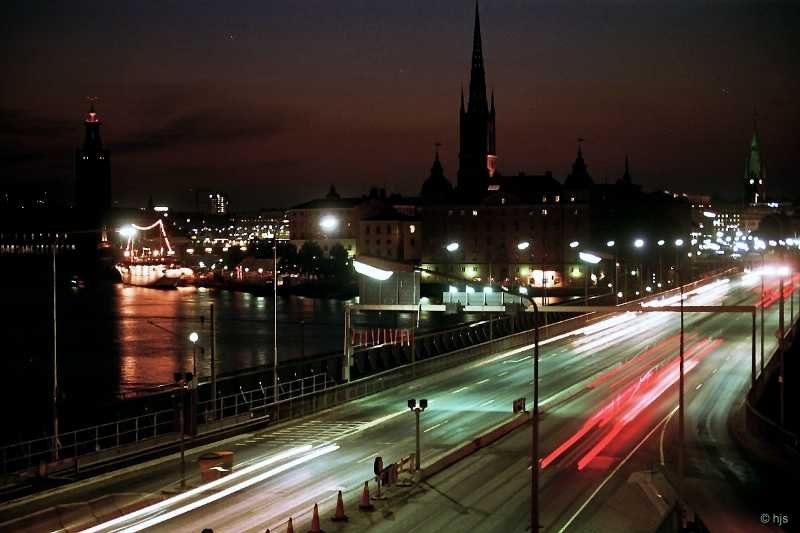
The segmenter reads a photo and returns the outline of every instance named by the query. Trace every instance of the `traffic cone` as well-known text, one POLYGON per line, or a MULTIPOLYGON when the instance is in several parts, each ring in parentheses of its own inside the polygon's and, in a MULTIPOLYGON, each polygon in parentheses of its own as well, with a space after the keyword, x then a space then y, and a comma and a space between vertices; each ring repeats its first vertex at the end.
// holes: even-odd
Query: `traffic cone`
POLYGON ((334 518, 333 516, 332 521, 337 522, 341 522, 349 520, 347 516, 345 515, 344 510, 343 499, 341 490, 339 490, 338 493, 336 508, 334 518))
POLYGON ((320 527, 320 521, 318 511, 318 506, 316 502, 313 509, 313 511, 311 524, 311 528, 308 533, 324 533, 320 527))
POLYGON ((287 525, 287 528, 286 533, 293 533, 293 524, 292 519, 293 518, 289 517, 287 525))
POLYGON ((361 501, 359 505, 359 509, 363 511, 374 511, 374 505, 371 504, 370 499, 368 485, 368 481, 365 481, 361 501))

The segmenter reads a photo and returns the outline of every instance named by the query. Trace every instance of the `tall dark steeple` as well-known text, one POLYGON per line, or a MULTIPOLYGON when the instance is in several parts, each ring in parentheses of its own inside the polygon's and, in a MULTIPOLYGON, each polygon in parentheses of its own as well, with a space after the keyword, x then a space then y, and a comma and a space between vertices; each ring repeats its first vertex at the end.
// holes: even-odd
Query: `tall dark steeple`
POLYGON ((429 177, 424 181, 421 191, 421 197, 426 204, 432 204, 446 202, 451 199, 452 190, 452 186, 445 176, 444 171, 439 158, 439 148, 440 144, 436 142, 434 161, 431 168, 429 177))
POLYGON ((488 179, 494 172, 496 156, 495 143, 495 118, 493 97, 491 111, 487 97, 486 83, 478 4, 476 4, 468 104, 464 110, 463 91, 460 112, 460 147, 459 156, 458 187, 461 192, 468 195, 478 195, 485 191, 488 179))
POLYGON ((625 157, 625 170, 623 175, 620 180, 621 183, 625 185, 632 185, 632 179, 629 168, 629 159, 627 155, 625 157))
POLYGON ((110 155, 108 150, 103 149, 100 128, 101 122, 92 104, 84 120, 85 132, 83 143, 76 151, 76 192, 75 196, 76 206, 87 218, 97 222, 111 207, 110 165, 110 155))
POLYGON ((766 203, 765 183, 766 179, 766 171, 761 150, 760 142, 758 134, 756 119, 754 117, 753 131, 745 168, 745 203, 749 204, 766 203))
POLYGON ((587 166, 583 157, 581 144, 585 139, 578 139, 578 151, 575 162, 573 164, 572 171, 567 177, 564 184, 564 188, 572 190, 579 190, 588 189, 592 187, 594 183, 590 175, 589 175, 587 166))

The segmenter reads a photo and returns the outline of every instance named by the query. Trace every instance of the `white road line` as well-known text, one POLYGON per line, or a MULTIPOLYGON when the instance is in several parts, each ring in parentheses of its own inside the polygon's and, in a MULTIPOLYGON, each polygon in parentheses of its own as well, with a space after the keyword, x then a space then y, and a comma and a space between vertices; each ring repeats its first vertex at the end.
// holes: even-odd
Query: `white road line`
POLYGON ((463 391, 469 388, 465 386, 466 387, 462 387, 451 392, 451 394, 455 394, 463 391))
POLYGON ((437 424, 436 424, 424 430, 423 433, 426 433, 435 429, 443 425, 447 421, 441 423, 437 424))
POLYGON ((608 482, 627 462, 638 450, 653 434, 672 414, 671 413, 663 418, 637 445, 617 466, 603 481, 592 493, 588 498, 564 525, 564 526, 559 529, 559 533, 564 532, 575 520, 578 516, 589 504, 593 499, 608 482))
POLYGON ((703 385, 703 383, 700 383, 696 388, 695 390, 698 391, 703 385))
POLYGON ((659 447, 660 457, 660 462, 661 466, 665 466, 664 449, 664 439, 666 430, 668 425, 671 418, 674 414, 680 408, 677 405, 670 413, 666 421, 663 425, 659 441, 660 441, 659 447))
POLYGON ((479 385, 487 382, 491 380, 487 378, 487 379, 482 380, 477 382, 476 384, 479 385))
POLYGON ((379 452, 372 452, 372 453, 361 459, 355 463, 360 464, 372 459, 374 459, 374 457, 376 457, 379 452))
POLYGON ((495 401, 496 400, 493 399, 489 400, 480 404, 479 407, 488 405, 495 402, 495 401))
POLYGON ((499 376, 503 376, 509 373, 507 372, 509 371, 505 371, 497 375, 499 376))

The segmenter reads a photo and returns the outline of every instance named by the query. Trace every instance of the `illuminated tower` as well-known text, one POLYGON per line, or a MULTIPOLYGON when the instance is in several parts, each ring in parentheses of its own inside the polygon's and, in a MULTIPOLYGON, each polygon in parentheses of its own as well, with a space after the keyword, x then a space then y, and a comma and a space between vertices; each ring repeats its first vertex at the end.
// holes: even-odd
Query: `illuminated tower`
POLYGON ((110 162, 109 151, 103 149, 100 133, 101 122, 92 104, 84 122, 85 128, 85 135, 83 143, 76 151, 76 192, 75 196, 76 206, 83 213, 89 215, 96 215, 106 213, 111 205, 110 162))
POLYGON ((756 125, 754 121, 754 128, 749 150, 746 160, 745 175, 745 203, 749 204, 766 203, 765 189, 766 171, 761 152, 761 148, 756 125))
POLYGON ((460 108, 460 142, 458 180, 458 188, 464 193, 475 194, 485 191, 488 179, 495 171, 496 160, 495 125, 495 111, 493 94, 490 108, 487 96, 478 7, 476 3, 469 97, 466 107, 462 88, 460 108))

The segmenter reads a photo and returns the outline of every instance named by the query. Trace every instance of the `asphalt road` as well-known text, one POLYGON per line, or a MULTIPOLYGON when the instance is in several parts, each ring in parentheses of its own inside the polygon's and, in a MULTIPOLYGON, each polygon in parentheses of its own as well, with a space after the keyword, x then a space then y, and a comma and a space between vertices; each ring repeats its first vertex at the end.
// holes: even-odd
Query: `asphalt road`
MULTIPOLYGON (((220 447, 236 452, 236 470, 215 487, 190 490, 150 508, 97 525, 96 531, 151 529, 157 531, 196 531, 211 526, 215 532, 276 530, 289 517, 308 512, 315 502, 330 501, 339 489, 355 489, 372 475, 372 459, 380 454, 387 464, 414 450, 414 418, 405 405, 409 397, 429 399, 429 409, 422 414, 424 463, 511 416, 511 402, 521 396, 531 397, 531 349, 522 349, 500 354, 357 401, 281 429, 269 428, 220 447)), ((670 376, 678 373, 668 365, 677 352, 678 315, 653 313, 620 315, 563 338, 552 339, 543 347, 540 372, 543 413, 541 450, 545 456, 562 446, 565 450, 544 467, 542 483, 542 524, 548 530, 557 530, 567 523, 578 525, 592 516, 592 507, 603 500, 601 495, 588 499, 610 474, 674 405, 670 376), (596 421, 568 447, 564 442, 587 425, 587 419, 596 421), (575 465, 586 462, 580 471, 575 465)), ((750 376, 750 315, 686 315, 687 353, 694 354, 688 373, 689 387, 695 386, 696 375, 704 385, 687 397, 690 401, 689 418, 706 421, 688 436, 710 455, 709 437, 722 444, 720 418, 750 376), (716 379, 725 383, 718 389, 713 383, 716 379)), ((72 506, 111 494, 126 493, 132 498, 178 490, 179 467, 174 460, 125 476, 32 504, 26 511, 67 504, 72 506)), ((758 299, 753 286, 738 278, 689 297, 686 305, 754 303, 758 299)), ((511 526, 527 515, 528 493, 522 490, 502 506, 511 526)), ((718 461, 692 463, 688 475, 734 461, 721 454, 718 461)), ((89 512, 75 514, 76 529, 95 524, 89 512)), ((478 496, 492 484, 464 483, 460 486, 478 496)), ((419 523, 421 530, 436 530, 433 516, 419 523)), ((774 304, 770 309, 767 331, 774 331, 774 304)), ((43 520, 31 522, 31 530, 41 530, 43 520)), ((514 469, 528 460, 517 458, 509 468, 514 469)), ((767 336, 767 353, 776 340, 767 336)), ((189 486, 199 485, 197 479, 189 479, 189 486)))

